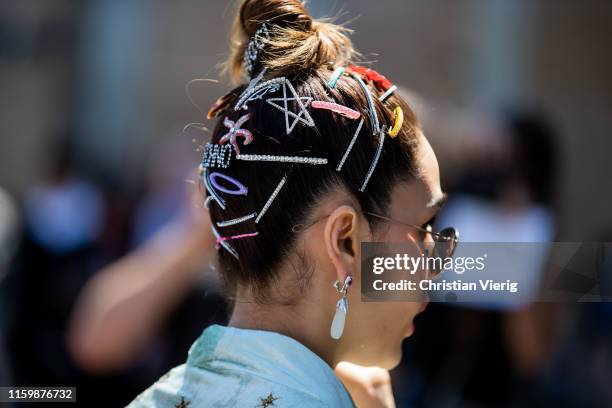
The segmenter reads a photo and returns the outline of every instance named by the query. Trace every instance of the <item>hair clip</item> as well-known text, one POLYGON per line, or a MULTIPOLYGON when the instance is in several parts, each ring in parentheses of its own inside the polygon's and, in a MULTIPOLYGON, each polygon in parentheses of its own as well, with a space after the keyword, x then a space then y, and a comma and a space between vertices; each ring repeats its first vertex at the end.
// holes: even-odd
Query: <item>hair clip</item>
POLYGON ((226 210, 225 201, 217 192, 211 182, 209 176, 209 170, 207 167, 204 171, 202 178, 203 178, 204 184, 209 195, 205 202, 205 206, 209 209, 211 198, 218 203, 222 210, 226 210))
POLYGON ((379 101, 381 102, 385 102, 397 89, 397 85, 393 85, 383 94, 379 97, 379 101))
POLYGON ((358 74, 352 72, 352 75, 358 83, 362 89, 366 97, 368 105, 368 113, 370 120, 370 125, 372 126, 372 130, 373 134, 378 134, 380 131, 380 127, 377 114, 372 97, 371 93, 369 89, 358 74))
POLYGON ((229 166, 233 152, 232 144, 225 145, 221 145, 217 144, 207 143, 205 146, 204 152, 203 159, 201 163, 202 167, 209 168, 226 168, 229 166))
POLYGON ((358 126, 354 134, 348 147, 343 156, 336 169, 336 171, 340 171, 348 157, 348 156, 352 149, 356 141, 359 134, 364 123, 364 119, 363 117, 360 121, 358 126))
POLYGON ((363 183, 359 191, 363 192, 365 189, 376 167, 382 152, 382 150, 385 138, 385 132, 383 128, 379 132, 379 144, 377 149, 373 160, 367 173, 363 183))
POLYGON ((236 218, 229 220, 216 222, 217 227, 225 227, 235 225, 241 223, 257 216, 257 212, 254 212, 248 215, 236 218))
POLYGON ((211 225, 211 229, 217 241, 216 242, 216 249, 220 245, 239 261, 239 257, 238 254, 234 248, 225 240, 220 240, 222 237, 213 225, 211 225))
POLYGON ((280 191, 286 182, 287 180, 287 175, 284 175, 282 179, 280 181, 275 189, 270 196, 262 209, 255 220, 256 225, 257 224, 265 214, 280 191))
POLYGON ((386 91, 390 89, 393 85, 387 78, 376 71, 362 66, 354 65, 350 65, 348 68, 349 71, 357 74, 363 78, 374 83, 377 89, 381 91, 386 91))
POLYGON ((228 194, 233 195, 248 195, 248 188, 234 178, 218 172, 214 172, 209 174, 209 178, 211 183, 215 189, 228 194), (221 178, 234 185, 237 188, 232 190, 224 187, 217 182, 217 178, 221 178))
POLYGON ((243 57, 243 61, 245 69, 250 78, 252 77, 258 61, 259 53, 264 47, 265 43, 261 38, 265 39, 269 38, 268 22, 265 21, 259 26, 245 48, 245 52, 243 57))
MULTIPOLYGON (((252 101, 263 98, 264 95, 271 92, 275 92, 279 90, 281 85, 285 83, 285 78, 283 77, 274 78, 260 83, 258 83, 261 78, 259 76, 254 79, 240 96, 234 108, 235 111, 247 109, 247 104, 252 101)), ((265 70, 259 74, 262 78, 265 70)))
POLYGON ((332 111, 340 114, 351 119, 358 119, 362 115, 357 111, 342 105, 330 102, 322 101, 312 101, 311 106, 316 109, 324 109, 332 111))
POLYGON ((238 146, 236 138, 240 136, 245 138, 244 145, 247 145, 251 143, 253 139, 252 133, 248 130, 241 128, 244 123, 251 117, 248 113, 240 117, 236 122, 230 120, 226 117, 224 120, 224 126, 229 130, 219 141, 220 144, 224 144, 229 141, 234 148, 237 154, 240 154, 239 146, 238 146))
POLYGON ((216 246, 215 246, 217 250, 220 249, 220 245, 223 245, 224 242, 231 240, 242 239, 242 238, 258 236, 259 232, 255 232, 253 233, 247 233, 231 236, 223 237, 225 236, 220 236, 216 237, 216 246))
POLYGON ((403 109, 399 106, 397 106, 394 110, 394 124, 392 128, 388 131, 388 133, 391 138, 395 138, 399 133, 402 127, 404 119, 403 109))
POLYGON ((304 164, 319 165, 328 163, 328 159, 324 158, 311 157, 295 156, 283 156, 269 155, 247 154, 236 155, 236 160, 252 161, 275 162, 293 163, 304 164))
POLYGON ((345 71, 345 67, 337 67, 333 72, 329 79, 327 83, 327 86, 331 89, 335 89, 337 82, 343 74, 345 71))
POLYGON ((283 94, 283 98, 268 98, 266 101, 267 103, 283 112, 285 116, 286 130, 286 134, 289 135, 299 121, 300 122, 313 128, 315 124, 307 109, 308 104, 312 101, 312 97, 300 97, 289 80, 285 79, 282 84, 283 94), (297 113, 290 111, 288 105, 288 101, 295 101, 300 109, 297 113), (291 93, 292 97, 287 97, 287 87, 291 93), (295 119, 289 124, 289 116, 295 119), (281 100, 283 104, 282 106, 276 103, 274 103, 281 100))

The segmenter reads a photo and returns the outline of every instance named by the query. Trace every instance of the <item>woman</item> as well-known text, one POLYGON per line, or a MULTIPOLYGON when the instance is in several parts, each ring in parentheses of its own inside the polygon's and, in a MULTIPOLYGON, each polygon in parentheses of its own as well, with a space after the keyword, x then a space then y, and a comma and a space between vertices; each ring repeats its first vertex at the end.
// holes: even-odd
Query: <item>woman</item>
MULTIPOLYGON (((207 195, 206 202, 217 243, 220 274, 232 301, 233 311, 228 327, 214 326, 207 328, 191 348, 186 364, 176 368, 139 396, 130 406, 230 407, 281 406, 320 407, 353 406, 353 400, 333 370, 342 361, 391 369, 400 362, 402 340, 413 333, 413 318, 426 307, 422 302, 362 302, 360 296, 360 242, 406 242, 417 255, 437 241, 451 239, 431 231, 430 225, 443 200, 437 161, 410 108, 394 91, 395 87, 381 74, 350 64, 354 51, 343 27, 311 19, 301 1, 247 0, 242 3, 236 20, 229 69, 235 78, 245 74, 249 80, 222 98, 211 109, 208 117, 220 117, 209 143, 206 147, 200 171, 207 195)), ((351 390, 357 403, 362 400, 360 372, 344 368, 337 371, 351 390)))

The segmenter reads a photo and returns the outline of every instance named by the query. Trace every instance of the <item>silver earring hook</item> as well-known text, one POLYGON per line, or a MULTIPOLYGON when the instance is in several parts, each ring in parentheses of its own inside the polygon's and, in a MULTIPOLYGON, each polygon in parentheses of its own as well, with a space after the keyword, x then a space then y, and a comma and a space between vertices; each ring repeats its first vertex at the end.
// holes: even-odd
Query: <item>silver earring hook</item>
POLYGON ((337 292, 346 295, 348 289, 352 283, 352 277, 349 275, 347 275, 342 285, 340 285, 340 283, 337 279, 333 285, 337 292))

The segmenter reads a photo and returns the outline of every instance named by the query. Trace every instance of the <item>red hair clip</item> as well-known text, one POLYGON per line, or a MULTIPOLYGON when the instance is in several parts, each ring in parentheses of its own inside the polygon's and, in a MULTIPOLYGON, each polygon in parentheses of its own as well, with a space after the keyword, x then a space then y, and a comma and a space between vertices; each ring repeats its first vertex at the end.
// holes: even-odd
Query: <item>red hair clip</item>
POLYGON ((351 65, 346 69, 357 74, 365 80, 373 82, 379 91, 387 91, 394 85, 386 77, 380 74, 376 71, 362 66, 355 65, 351 65))

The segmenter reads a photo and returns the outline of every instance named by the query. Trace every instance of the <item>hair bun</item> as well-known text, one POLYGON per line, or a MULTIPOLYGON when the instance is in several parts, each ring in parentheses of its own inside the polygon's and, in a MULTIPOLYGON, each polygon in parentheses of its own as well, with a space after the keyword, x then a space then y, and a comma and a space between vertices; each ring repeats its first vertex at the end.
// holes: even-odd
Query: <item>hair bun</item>
POLYGON ((331 23, 312 19, 304 4, 298 0, 244 0, 240 6, 233 28, 230 58, 226 67, 234 79, 241 77, 244 72, 243 57, 248 43, 262 23, 268 22, 269 34, 263 41, 263 48, 258 57, 258 65, 279 74, 291 71, 296 72, 314 69, 327 65, 332 66, 348 64, 354 50, 345 28, 331 23))

